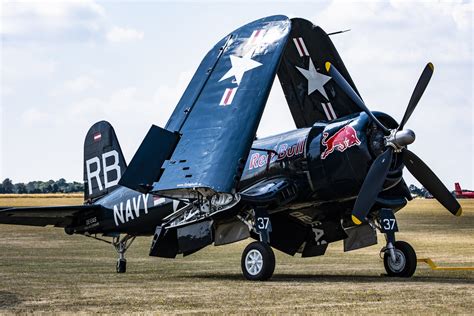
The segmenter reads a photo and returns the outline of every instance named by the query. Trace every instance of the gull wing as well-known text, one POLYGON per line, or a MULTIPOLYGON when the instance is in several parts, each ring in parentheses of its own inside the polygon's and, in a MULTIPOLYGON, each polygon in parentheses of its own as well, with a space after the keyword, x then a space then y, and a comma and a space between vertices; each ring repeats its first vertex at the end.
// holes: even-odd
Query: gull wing
POLYGON ((241 175, 261 118, 290 30, 290 20, 284 16, 271 16, 253 22, 239 28, 224 38, 207 54, 194 76, 166 126, 169 131, 178 132, 181 136, 171 157, 162 167, 163 172, 159 180, 153 184, 152 193, 173 198, 196 198, 196 190, 206 197, 217 192, 234 192, 241 175))

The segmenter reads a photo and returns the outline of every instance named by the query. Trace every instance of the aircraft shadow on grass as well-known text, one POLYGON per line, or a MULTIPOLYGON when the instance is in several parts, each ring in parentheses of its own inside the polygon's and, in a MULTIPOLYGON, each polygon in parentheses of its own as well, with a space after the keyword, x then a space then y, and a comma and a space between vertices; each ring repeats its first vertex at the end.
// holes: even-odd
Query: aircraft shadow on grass
MULTIPOLYGON (((363 282, 370 283, 385 283, 389 282, 418 283, 416 282, 427 283, 456 284, 461 284, 470 285, 474 284, 474 279, 471 279, 463 277, 439 276, 415 276, 409 279, 403 279, 391 278, 385 275, 378 276, 370 275, 325 275, 309 274, 305 273, 301 274, 289 274, 281 273, 273 276, 271 280, 273 282, 292 283, 290 282, 303 283, 319 283, 323 282, 338 283, 359 283, 363 282)), ((226 281, 242 281, 242 275, 237 273, 221 274, 197 274, 179 276, 186 279, 198 279, 226 281)))

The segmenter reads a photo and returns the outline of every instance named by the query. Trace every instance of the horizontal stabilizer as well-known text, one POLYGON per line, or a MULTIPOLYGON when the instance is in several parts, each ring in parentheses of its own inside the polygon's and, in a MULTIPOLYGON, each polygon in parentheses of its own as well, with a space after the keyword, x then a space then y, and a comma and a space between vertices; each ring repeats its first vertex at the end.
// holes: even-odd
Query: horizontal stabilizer
POLYGON ((120 185, 130 188, 130 189, 142 192, 148 192, 152 184, 159 179, 162 173, 162 166, 164 162, 170 158, 179 140, 179 134, 171 132, 154 125, 153 124, 131 161, 126 171, 123 175, 119 182, 120 185))
POLYGON ((92 212, 100 210, 103 207, 96 205, 59 206, 37 207, 29 207, 9 208, 0 211, 0 224, 30 225, 31 226, 42 226, 53 225, 57 227, 65 227, 69 225, 73 222, 74 217, 84 212, 92 212))

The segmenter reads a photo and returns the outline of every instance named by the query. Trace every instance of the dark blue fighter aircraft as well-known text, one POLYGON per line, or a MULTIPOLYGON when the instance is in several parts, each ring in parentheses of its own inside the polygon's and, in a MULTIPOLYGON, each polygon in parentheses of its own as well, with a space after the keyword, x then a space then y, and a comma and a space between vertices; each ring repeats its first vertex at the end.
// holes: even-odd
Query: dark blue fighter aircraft
POLYGON ((284 16, 271 16, 250 23, 234 31, 217 43, 204 58, 164 129, 152 126, 127 168, 112 125, 104 121, 94 124, 87 134, 84 147, 85 204, 79 206, 20 208, 11 208, 0 211, 0 223, 27 225, 64 227, 67 234, 79 234, 107 241, 106 237, 113 237, 111 242, 119 254, 116 272, 126 272, 124 254, 136 236, 153 236, 150 251, 151 256, 173 258, 180 254, 189 255, 211 244, 224 245, 251 237, 256 240, 245 248, 241 261, 243 275, 250 280, 265 280, 272 276, 275 265, 274 248, 290 255, 301 253, 302 257, 323 256, 329 243, 344 239, 344 250, 348 251, 377 244, 377 230, 385 234, 384 265, 389 276, 410 277, 416 270, 416 253, 408 243, 394 240, 398 229, 394 214, 406 205, 411 196, 402 177, 402 171, 405 166, 435 198, 453 214, 459 216, 462 211, 460 205, 431 170, 406 147, 416 139, 414 132, 404 127, 422 95, 433 73, 433 65, 429 62, 419 79, 400 124, 387 114, 370 111, 364 103, 328 35, 319 27, 303 19, 289 19, 284 16), (256 132, 275 76, 278 76, 297 129, 272 137, 257 139, 256 132))

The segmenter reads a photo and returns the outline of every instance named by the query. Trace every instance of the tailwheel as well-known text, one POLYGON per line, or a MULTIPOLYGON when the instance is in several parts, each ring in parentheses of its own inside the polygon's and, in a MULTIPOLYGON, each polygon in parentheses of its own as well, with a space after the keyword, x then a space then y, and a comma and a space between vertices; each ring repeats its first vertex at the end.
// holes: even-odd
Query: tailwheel
POLYGON ((128 249, 136 238, 135 236, 127 235, 125 235, 121 240, 119 235, 113 238, 112 244, 114 247, 119 256, 116 266, 116 272, 119 273, 125 273, 126 271, 126 263, 125 254, 128 249))
POLYGON ((116 271, 118 273, 125 273, 126 271, 126 259, 119 259, 117 260, 116 271))
POLYGON ((241 266, 244 277, 249 280, 256 281, 261 281, 268 280, 273 274, 275 267, 275 257, 272 248, 266 243, 255 241, 248 245, 243 252, 241 260, 241 266))
POLYGON ((406 242, 402 241, 395 241, 392 254, 390 249, 386 248, 384 255, 384 266, 388 276, 395 277, 411 277, 414 273, 416 269, 417 265, 417 259, 416 254, 414 250, 411 245, 406 242))

